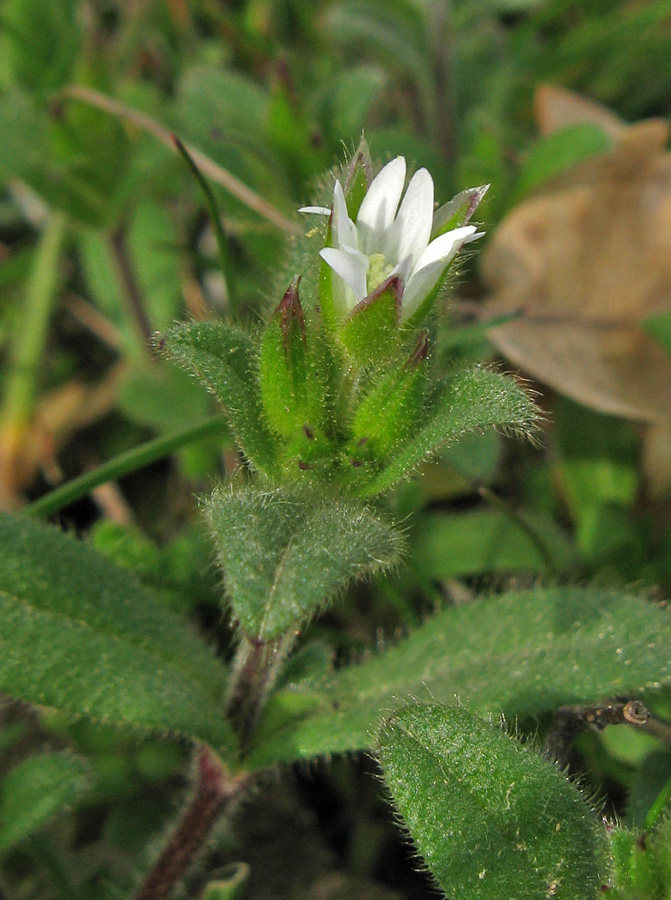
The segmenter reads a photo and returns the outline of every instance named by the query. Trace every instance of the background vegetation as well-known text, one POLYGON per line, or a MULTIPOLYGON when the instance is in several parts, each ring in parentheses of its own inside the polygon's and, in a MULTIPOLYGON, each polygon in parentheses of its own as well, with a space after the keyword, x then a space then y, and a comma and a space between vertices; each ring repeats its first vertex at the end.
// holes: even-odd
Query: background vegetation
MULTIPOLYGON (((447 606, 467 603, 475 594, 558 581, 629 589, 664 602, 671 588, 671 263, 671 166, 665 121, 671 112, 671 17, 667 0, 451 0, 253 0, 221 3, 214 0, 5 0, 0 7, 0 335, 4 385, 0 409, 0 501, 14 511, 102 463, 113 461, 112 479, 43 509, 160 592, 168 606, 193 618, 225 656, 231 646, 208 541, 194 498, 240 463, 214 401, 191 379, 159 357, 152 336, 178 320, 230 314, 244 323, 259 323, 286 290, 278 274, 290 234, 302 233, 295 209, 325 190, 322 174, 357 144, 362 131, 380 162, 399 154, 431 171, 442 202, 468 186, 493 184, 476 214, 488 235, 461 267, 440 349, 446 360, 493 361, 530 377, 545 415, 539 445, 515 443, 492 431, 466 438, 393 494, 389 510, 407 526, 408 555, 395 574, 356 588, 303 635, 312 661, 335 646, 337 662, 361 660, 447 606), (169 138, 173 131, 208 158, 202 163, 223 214, 224 243, 221 256, 198 185, 169 138), (151 440, 175 439, 125 463, 122 455, 151 440)), ((0 851, 4 865, 0 893, 5 899, 114 897, 146 858, 171 817, 189 772, 187 748, 175 741, 148 739, 6 701, 0 715, 0 851), (76 755, 53 756, 53 771, 29 772, 35 751, 67 749, 76 755), (12 833, 13 805, 37 810, 22 832, 12 833)), ((221 832, 207 859, 208 872, 233 860, 241 863, 228 877, 254 898, 428 898, 432 890, 395 830, 364 756, 280 772, 245 805, 235 833, 221 832)), ((581 738, 571 762, 609 812, 639 826, 671 771, 668 741, 621 726, 581 738)), ((671 717, 671 695, 661 690, 653 700, 656 717, 671 717)), ((518 723, 522 733, 547 730, 542 717, 518 723)))

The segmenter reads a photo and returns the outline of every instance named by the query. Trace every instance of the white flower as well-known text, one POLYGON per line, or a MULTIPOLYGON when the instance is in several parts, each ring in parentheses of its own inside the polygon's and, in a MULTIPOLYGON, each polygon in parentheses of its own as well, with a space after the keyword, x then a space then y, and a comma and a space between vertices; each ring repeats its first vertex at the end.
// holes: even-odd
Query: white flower
POLYGON ((361 204, 355 224, 349 217, 342 185, 336 179, 332 211, 323 207, 303 207, 300 212, 332 215, 333 246, 322 249, 319 254, 340 278, 334 279, 334 291, 338 292, 340 302, 348 312, 390 276, 397 275, 403 280, 402 313, 404 319, 415 311, 435 286, 454 257, 464 244, 481 236, 474 226, 468 225, 442 234, 430 241, 434 217, 434 186, 430 173, 423 168, 414 173, 401 202, 406 174, 406 160, 399 156, 384 166, 372 182, 361 204))

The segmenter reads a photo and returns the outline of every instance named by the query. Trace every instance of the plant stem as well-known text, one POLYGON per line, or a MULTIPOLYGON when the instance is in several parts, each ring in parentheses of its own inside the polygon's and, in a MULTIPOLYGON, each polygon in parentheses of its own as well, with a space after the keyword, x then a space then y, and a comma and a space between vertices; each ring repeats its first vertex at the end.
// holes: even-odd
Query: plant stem
POLYGON ((31 515, 47 517, 56 513, 65 507, 87 495, 95 487, 122 477, 173 453, 174 451, 203 438, 226 430, 227 422, 224 416, 218 415, 166 437, 161 437, 141 445, 60 486, 27 506, 25 511, 31 515))
POLYGON ((57 211, 51 214, 41 235, 35 253, 34 265, 29 279, 20 321, 20 330, 13 348, 10 371, 7 378, 1 415, 3 436, 11 432, 22 432, 32 415, 41 363, 44 357, 44 348, 53 306, 57 296, 58 280, 58 265, 67 228, 66 214, 57 211))
POLYGON ((246 773, 235 776, 230 775, 212 749, 202 744, 196 753, 197 781, 195 792, 187 805, 175 830, 136 894, 136 900, 167 900, 184 877, 189 867, 203 848, 215 823, 224 812, 230 810, 234 801, 239 798, 247 786, 250 776, 246 773))
POLYGON ((625 702, 587 706, 568 706, 560 707, 555 714, 554 720, 546 739, 542 755, 550 761, 554 761, 561 769, 567 765, 569 753, 573 743, 578 736, 588 730, 599 732, 609 725, 622 724, 643 725, 650 718, 650 712, 641 701, 632 700, 625 702))
POLYGON ((433 66, 435 114, 432 123, 437 140, 446 160, 450 165, 454 165, 457 154, 457 138, 456 131, 457 117, 455 107, 454 73, 453 58, 453 31, 451 21, 451 11, 449 2, 442 1, 429 6, 429 38, 433 53, 433 66))
POLYGON ((152 328, 144 308, 142 293, 129 255, 123 223, 115 228, 110 237, 110 245, 123 290, 129 315, 133 324, 140 347, 143 353, 154 359, 151 347, 152 328))
POLYGON ((244 635, 238 648, 234 662, 227 702, 227 713, 238 733, 243 753, 253 731, 271 688, 279 672, 280 665, 290 650, 296 638, 296 633, 289 633, 269 641, 253 638, 244 635))
MULTIPOLYGON (((302 234, 303 229, 301 225, 278 210, 225 169, 189 144, 185 144, 191 156, 204 175, 217 182, 243 203, 282 231, 297 236, 302 234)), ((146 114, 133 109, 106 95, 86 86, 73 84, 63 88, 63 95, 95 106, 129 122, 151 134, 171 150, 176 151, 171 132, 146 114)))

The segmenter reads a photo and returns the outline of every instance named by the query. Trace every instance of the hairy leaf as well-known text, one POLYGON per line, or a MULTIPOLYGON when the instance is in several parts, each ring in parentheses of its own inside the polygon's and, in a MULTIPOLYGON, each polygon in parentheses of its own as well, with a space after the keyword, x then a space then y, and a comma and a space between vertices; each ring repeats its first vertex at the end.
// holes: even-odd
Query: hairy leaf
POLYGON ((280 490, 266 492, 250 488, 221 488, 205 503, 205 511, 214 536, 234 619, 248 636, 269 640, 304 622, 352 580, 382 569, 397 560, 401 544, 400 536, 393 527, 361 503, 292 493, 280 490))
POLYGON ((267 726, 259 731, 256 747, 250 751, 254 765, 369 747, 370 729, 382 711, 388 711, 408 696, 452 702, 456 695, 472 710, 502 712, 511 716, 540 714, 566 704, 655 687, 671 678, 668 648, 671 637, 671 615, 648 602, 609 590, 568 586, 485 598, 467 605, 443 611, 387 652, 344 670, 315 687, 294 688, 293 701, 300 693, 306 713, 299 721, 274 716, 290 693, 280 692, 270 703, 267 726))
POLYGON ((552 764, 493 725, 485 723, 462 708, 431 705, 405 707, 383 724, 379 739, 379 757, 391 795, 421 853, 442 889, 453 900, 567 900, 595 897, 607 871, 607 834, 572 783, 552 764))
POLYGON ((256 380, 250 367, 255 352, 252 340, 246 332, 220 322, 209 321, 182 324, 168 332, 160 344, 168 356, 194 372, 214 393, 228 414, 234 432, 241 448, 251 463, 262 472, 272 471, 274 463, 274 446, 273 439, 265 424, 256 380))
POLYGON ((22 517, 0 514, 0 616, 4 625, 0 634, 0 690, 32 703, 60 708, 72 713, 147 730, 170 731, 195 736, 221 749, 234 744, 221 710, 226 671, 180 617, 170 611, 127 570, 120 569, 82 543, 52 528, 22 517))
POLYGON ((54 816, 80 798, 87 791, 88 783, 85 766, 82 760, 68 753, 44 753, 29 757, 7 772, 0 785, 0 851, 7 849, 32 833, 54 816))
POLYGON ((478 368, 456 374, 451 380, 447 390, 440 399, 432 418, 401 451, 381 473, 359 491, 361 496, 372 496, 389 488, 408 475, 428 456, 467 433, 494 426, 506 430, 529 434, 533 431, 537 416, 537 410, 531 398, 519 385, 515 379, 490 370, 478 368))

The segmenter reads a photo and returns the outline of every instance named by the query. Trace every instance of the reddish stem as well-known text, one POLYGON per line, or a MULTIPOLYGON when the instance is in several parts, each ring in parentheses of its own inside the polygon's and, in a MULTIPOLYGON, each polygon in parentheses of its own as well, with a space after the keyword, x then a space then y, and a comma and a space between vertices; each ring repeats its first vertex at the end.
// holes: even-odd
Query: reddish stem
POLYGON ((198 778, 195 793, 186 808, 174 832, 142 884, 136 896, 136 900, 166 900, 183 878, 191 864, 202 849, 214 825, 221 814, 231 806, 244 790, 249 778, 248 774, 232 776, 227 772, 211 748, 203 745, 198 749, 196 762, 198 778))

